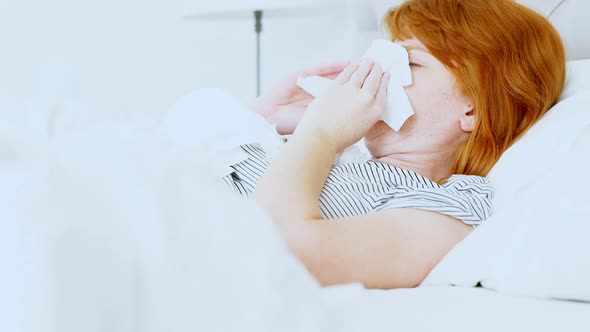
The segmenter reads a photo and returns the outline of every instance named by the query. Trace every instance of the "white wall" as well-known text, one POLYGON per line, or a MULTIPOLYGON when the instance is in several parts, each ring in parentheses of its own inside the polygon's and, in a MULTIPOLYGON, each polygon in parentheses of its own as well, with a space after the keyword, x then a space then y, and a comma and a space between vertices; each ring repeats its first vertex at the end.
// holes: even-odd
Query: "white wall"
MULTIPOLYGON (((42 97, 57 98, 73 96, 85 103, 116 112, 132 111, 153 112, 163 111, 180 95, 198 87, 223 87, 248 102, 255 96, 255 35, 253 31, 253 18, 212 20, 187 20, 182 17, 183 0, 2 0, 0 6, 0 106, 19 103, 42 97)), ((311 17, 266 17, 263 35, 263 89, 282 75, 290 71, 321 62, 348 59, 350 52, 350 35, 345 8, 341 4, 328 14, 311 17)))

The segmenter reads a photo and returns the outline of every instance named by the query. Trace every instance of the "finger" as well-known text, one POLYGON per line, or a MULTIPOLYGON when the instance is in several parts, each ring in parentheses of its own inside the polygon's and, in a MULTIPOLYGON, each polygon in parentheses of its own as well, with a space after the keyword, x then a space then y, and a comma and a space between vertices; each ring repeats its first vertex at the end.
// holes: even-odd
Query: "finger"
POLYGON ((381 78, 380 81, 375 98, 375 101, 376 105, 384 106, 381 108, 384 109, 387 99, 388 90, 390 75, 389 73, 384 73, 381 78))
POLYGON ((381 79, 384 73, 381 66, 377 64, 375 64, 372 69, 370 73, 364 82, 363 87, 362 85, 362 90, 370 95, 370 96, 375 97, 380 85, 381 79))
POLYGON ((348 84, 352 85, 355 87, 361 88, 364 82, 371 70, 373 66, 373 62, 370 60, 363 60, 363 61, 360 65, 357 71, 353 74, 348 82, 348 84))
POLYGON ((337 63, 323 64, 318 66, 310 69, 304 70, 300 73, 304 76, 326 76, 341 73, 351 62, 335 62, 337 63))
POLYGON ((351 64, 345 69, 336 77, 335 82, 339 84, 343 84, 347 83, 358 68, 358 64, 351 64))

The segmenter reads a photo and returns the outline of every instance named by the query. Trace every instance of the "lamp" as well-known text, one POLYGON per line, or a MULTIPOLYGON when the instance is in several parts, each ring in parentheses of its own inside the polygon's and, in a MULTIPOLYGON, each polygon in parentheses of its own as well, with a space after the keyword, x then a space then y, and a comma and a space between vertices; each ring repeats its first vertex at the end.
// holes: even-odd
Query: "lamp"
POLYGON ((262 30, 262 20, 264 12, 279 16, 286 15, 300 15, 324 8, 331 0, 219 0, 215 1, 191 0, 184 0, 184 16, 187 18, 230 18, 243 17, 254 14, 255 24, 254 28, 256 35, 256 91, 258 97, 260 93, 261 78, 260 74, 261 66, 260 62, 261 58, 260 49, 260 37, 262 30))

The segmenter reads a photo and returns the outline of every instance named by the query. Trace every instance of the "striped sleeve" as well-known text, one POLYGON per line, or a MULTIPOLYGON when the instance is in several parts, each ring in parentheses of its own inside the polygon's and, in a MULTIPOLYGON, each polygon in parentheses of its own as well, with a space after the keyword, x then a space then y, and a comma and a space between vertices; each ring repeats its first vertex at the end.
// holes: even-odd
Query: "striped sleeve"
POLYGON ((391 208, 414 208, 437 212, 456 218, 469 225, 477 226, 492 215, 493 211, 492 206, 493 190, 488 180, 482 177, 474 176, 452 176, 446 184, 437 188, 427 188, 423 189, 409 188, 406 190, 396 190, 382 196, 382 203, 375 211, 391 208))
POLYGON ((269 163, 266 159, 266 155, 263 149, 256 144, 248 144, 240 146, 245 156, 244 160, 232 165, 228 165, 232 171, 230 174, 223 177, 222 181, 234 192, 246 197, 253 193, 259 180, 269 167, 269 163))

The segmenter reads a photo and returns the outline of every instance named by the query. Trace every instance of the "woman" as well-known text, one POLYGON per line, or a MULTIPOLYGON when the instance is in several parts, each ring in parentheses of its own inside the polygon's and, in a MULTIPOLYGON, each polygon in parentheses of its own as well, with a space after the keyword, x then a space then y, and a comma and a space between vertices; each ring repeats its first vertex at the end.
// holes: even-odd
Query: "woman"
POLYGON ((491 188, 484 178, 502 154, 557 102, 565 80, 565 54, 559 35, 546 19, 533 11, 510 0, 412 0, 392 10, 385 16, 385 23, 394 40, 408 49, 414 84, 405 88, 415 113, 397 133, 379 120, 384 108, 388 77, 379 66, 367 61, 360 64, 338 64, 292 75, 268 94, 259 99, 253 109, 275 125, 281 134, 294 133, 272 164, 264 161, 264 152, 252 146, 243 146, 251 158, 235 168, 236 172, 227 181, 245 196, 253 191, 254 197, 267 211, 283 235, 289 247, 322 285, 359 282, 370 288, 416 287, 445 255, 490 213, 491 188), (335 78, 337 84, 326 95, 314 100, 296 86, 295 81, 299 75, 320 75, 335 78), (332 166, 335 155, 364 137, 372 158, 369 162, 342 168, 332 166), (345 212, 345 207, 363 203, 363 199, 371 203, 368 213, 345 212), (338 187, 337 180, 355 179, 338 187), (346 197, 359 198, 345 202, 346 197))

